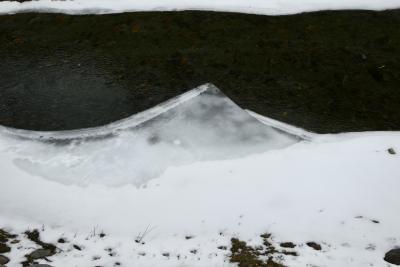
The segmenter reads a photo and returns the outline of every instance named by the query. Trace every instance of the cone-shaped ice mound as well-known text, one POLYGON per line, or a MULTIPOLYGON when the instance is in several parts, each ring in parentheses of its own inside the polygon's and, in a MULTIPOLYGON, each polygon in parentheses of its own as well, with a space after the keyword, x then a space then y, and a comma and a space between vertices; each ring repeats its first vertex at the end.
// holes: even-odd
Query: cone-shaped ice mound
POLYGON ((297 136, 282 132, 260 122, 235 104, 210 83, 199 87, 153 108, 120 121, 101 127, 73 131, 51 132, 36 132, 4 128, 0 128, 0 149, 22 170, 28 173, 65 184, 87 185, 94 183, 110 186, 119 186, 127 184, 143 185, 149 180, 158 176, 168 167, 203 160, 227 159, 285 147, 301 140, 297 136))

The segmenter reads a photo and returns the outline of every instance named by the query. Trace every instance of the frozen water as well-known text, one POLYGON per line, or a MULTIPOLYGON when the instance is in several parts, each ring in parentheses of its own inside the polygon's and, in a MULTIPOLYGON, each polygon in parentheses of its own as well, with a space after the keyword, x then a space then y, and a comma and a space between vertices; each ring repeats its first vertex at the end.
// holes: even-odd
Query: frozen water
POLYGON ((101 184, 109 186, 121 186, 126 184, 145 185, 149 180, 158 176, 168 167, 199 161, 236 158, 273 149, 282 148, 298 142, 301 138, 278 130, 261 122, 239 107, 212 85, 206 84, 151 109, 114 123, 105 126, 81 130, 56 132, 37 132, 0 127, 0 149, 9 153, 15 165, 25 172, 65 184, 74 184, 82 186, 93 184, 101 184))

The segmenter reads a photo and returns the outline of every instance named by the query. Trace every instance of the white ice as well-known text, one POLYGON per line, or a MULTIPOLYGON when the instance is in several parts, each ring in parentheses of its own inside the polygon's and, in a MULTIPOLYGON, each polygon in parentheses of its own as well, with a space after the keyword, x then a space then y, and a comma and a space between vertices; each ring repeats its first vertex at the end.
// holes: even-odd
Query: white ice
POLYGON ((25 172, 65 184, 87 185, 92 184, 100 184, 108 186, 120 186, 128 184, 139 186, 145 185, 149 180, 158 176, 168 167, 205 160, 228 159, 285 147, 301 140, 294 135, 284 133, 262 123, 240 108, 211 84, 207 84, 146 111, 117 122, 105 126, 89 129, 60 132, 39 132, 9 129, 4 127, 0 128, 0 150, 6 150, 14 165, 25 172))

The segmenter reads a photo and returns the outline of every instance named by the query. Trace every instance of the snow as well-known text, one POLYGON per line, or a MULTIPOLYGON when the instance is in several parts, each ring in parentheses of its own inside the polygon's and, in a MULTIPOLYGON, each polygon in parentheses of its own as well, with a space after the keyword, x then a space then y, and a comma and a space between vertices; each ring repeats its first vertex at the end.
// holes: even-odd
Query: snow
POLYGON ((12 13, 37 11, 42 12, 58 12, 72 14, 95 14, 116 13, 134 11, 167 11, 190 10, 200 10, 221 11, 247 13, 270 15, 281 15, 322 10, 337 10, 354 9, 377 10, 400 8, 400 0, 317 0, 205 0, 201 1, 191 0, 95 0, 69 0, 65 1, 43 0, 19 3, 14 1, 6 1, 0 2, 0 13, 12 13))
MULTIPOLYGON (((235 266, 228 262, 230 238, 237 237, 253 245, 261 243, 260 234, 267 232, 272 233, 274 243, 289 241, 297 244, 298 257, 284 256, 281 260, 289 266, 388 266, 383 257, 387 250, 400 245, 400 202, 398 196, 400 181, 400 155, 387 153, 389 148, 400 151, 400 132, 373 132, 320 135, 308 132, 241 109, 210 84, 161 105, 150 111, 104 127, 70 132, 41 134, 3 128, 0 132, 0 226, 17 233, 36 228, 41 229, 41 235, 45 241, 55 243, 61 236, 71 242, 56 245, 63 250, 51 258, 53 266, 112 266, 117 261, 126 266, 191 266, 235 266), (166 146, 158 143, 150 147, 147 140, 150 130, 159 130, 161 143, 170 143, 166 146), (322 244, 322 251, 316 251, 305 245, 309 240, 322 244), (244 127, 235 127, 233 121, 245 123, 252 130, 248 132, 244 127), (147 159, 142 165, 134 165, 141 155, 147 159), (82 245, 83 251, 73 249, 72 244, 82 245), (82 140, 70 143, 64 140, 77 140, 82 133, 82 140), (110 247, 116 254, 112 257, 108 256, 110 247), (103 239, 97 235, 102 231, 107 234, 103 239), (144 244, 135 242, 142 235, 144 244), (227 246, 228 250, 219 250, 218 246, 227 246), (145 174, 146 179, 140 180, 140 173, 145 174), (148 169, 157 171, 148 175, 148 169), (228 128, 221 130, 220 123, 228 128), (93 262, 93 256, 101 256, 93 262)), ((13 261, 7 266, 18 266, 26 252, 32 251, 36 245, 24 240, 21 246, 23 250, 13 249, 9 256, 13 261)))

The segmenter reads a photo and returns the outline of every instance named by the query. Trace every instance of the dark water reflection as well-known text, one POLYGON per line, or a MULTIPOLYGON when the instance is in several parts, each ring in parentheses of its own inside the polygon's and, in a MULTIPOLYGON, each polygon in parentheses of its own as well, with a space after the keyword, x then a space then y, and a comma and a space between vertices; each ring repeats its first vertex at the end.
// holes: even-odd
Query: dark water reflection
POLYGON ((90 54, 71 57, 60 53, 38 58, 14 58, 11 65, 0 69, 1 82, 0 99, 0 109, 2 124, 10 125, 21 128, 49 130, 58 129, 72 129, 105 124, 131 114, 136 111, 131 108, 132 102, 128 91, 116 81, 114 76, 109 74, 90 54))
POLYGON ((285 122, 318 132, 331 132, 373 130, 400 130, 400 10, 379 12, 357 11, 323 12, 276 17, 212 12, 155 12, 76 16, 57 14, 23 14, 0 16, 0 124, 24 129, 47 130, 74 129, 102 125, 144 110, 202 84, 211 82, 242 107, 285 122))

